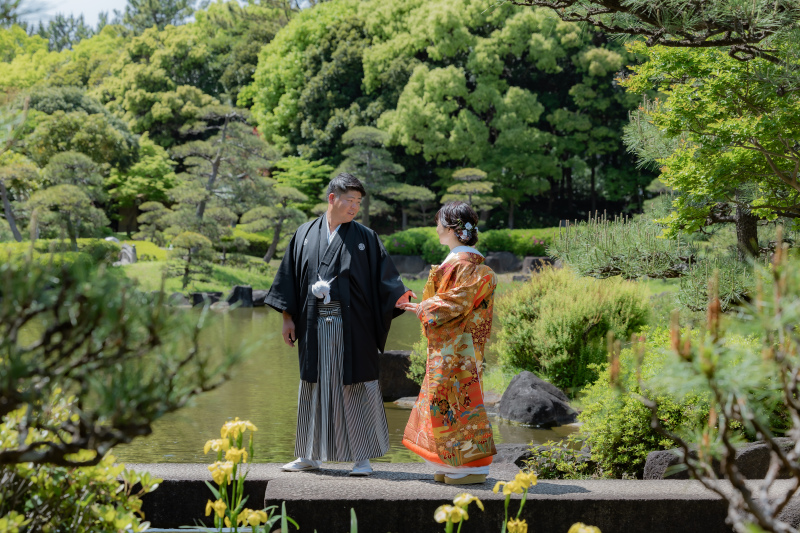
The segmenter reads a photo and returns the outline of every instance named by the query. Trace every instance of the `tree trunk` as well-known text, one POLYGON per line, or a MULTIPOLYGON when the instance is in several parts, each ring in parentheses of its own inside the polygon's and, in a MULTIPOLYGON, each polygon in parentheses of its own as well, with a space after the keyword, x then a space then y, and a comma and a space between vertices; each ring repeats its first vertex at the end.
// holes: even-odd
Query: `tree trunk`
MULTIPOLYGON (((210 177, 206 185, 206 189, 210 194, 217 178, 224 148, 229 120, 227 115, 222 129, 219 148, 214 160, 212 162, 212 168, 210 177)), ((207 201, 203 199, 198 205, 196 211, 196 215, 199 220, 203 219, 207 201)))
POLYGON ((182 290, 185 290, 188 285, 190 281, 191 264, 192 258, 192 253, 191 249, 187 249, 187 255, 186 262, 184 266, 184 272, 182 282, 182 290))
POLYGON ((596 167, 594 164, 591 168, 591 191, 590 195, 591 199, 591 208, 590 213, 595 214, 597 209, 596 206, 596 167))
POLYGON ((2 196, 2 200, 5 217, 15 239, 18 243, 22 241, 22 237, 17 227, 12 209, 10 203, 4 182, 0 181, 0 196, 2 196))
POLYGON ((272 259, 277 249, 277 246, 279 241, 283 223, 286 217, 280 217, 276 225, 273 236, 273 239, 267 252, 263 259, 267 264, 272 259))
POLYGON ((78 248, 76 231, 70 215, 67 215, 67 230, 72 246, 73 252, 78 252, 78 248))
POLYGON ((572 167, 565 168, 565 186, 564 197, 571 205, 573 198, 573 184, 572 167))
POLYGON ((556 192, 556 185, 555 180, 552 176, 548 176, 547 179, 550 185, 548 204, 548 208, 547 210, 548 214, 552 214, 553 208, 555 202, 556 192))
POLYGON ((739 260, 744 260, 748 258, 754 258, 759 256, 758 232, 758 217, 752 214, 750 210, 737 204, 736 213, 737 256, 739 260))
POLYGON ((402 216, 402 220, 401 227, 404 232, 407 228, 407 223, 408 217, 407 208, 403 207, 401 209, 402 216))
POLYGON ((514 227, 514 212, 515 204, 513 200, 509 200, 509 204, 508 225, 508 229, 513 229, 514 227))

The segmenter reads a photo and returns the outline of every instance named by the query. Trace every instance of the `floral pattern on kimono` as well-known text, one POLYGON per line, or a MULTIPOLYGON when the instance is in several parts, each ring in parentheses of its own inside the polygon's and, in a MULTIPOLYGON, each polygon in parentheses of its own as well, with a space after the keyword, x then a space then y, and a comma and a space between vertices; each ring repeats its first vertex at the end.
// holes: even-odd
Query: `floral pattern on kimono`
POLYGON ((417 400, 404 432, 403 445, 429 461, 456 466, 483 466, 491 463, 492 457, 496 453, 491 426, 483 406, 482 371, 484 346, 491 332, 494 292, 497 282, 494 272, 483 263, 484 259, 480 254, 462 252, 453 255, 441 265, 432 268, 417 311, 428 343, 426 374, 417 400))

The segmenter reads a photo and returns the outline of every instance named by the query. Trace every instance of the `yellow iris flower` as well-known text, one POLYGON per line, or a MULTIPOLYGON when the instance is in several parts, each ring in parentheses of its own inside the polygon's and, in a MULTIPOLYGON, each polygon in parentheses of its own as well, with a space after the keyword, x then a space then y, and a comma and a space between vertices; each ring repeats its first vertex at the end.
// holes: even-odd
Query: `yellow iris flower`
POLYGON ((230 441, 227 439, 216 439, 207 441, 204 447, 204 454, 207 454, 211 449, 215 452, 226 451, 230 448, 230 441))
POLYGON ((227 459, 225 460, 235 463, 235 464, 240 462, 247 463, 248 454, 246 450, 242 449, 235 448, 231 448, 227 450, 225 457, 227 459))
POLYGON ((257 429, 255 425, 248 421, 243 421, 236 417, 234 421, 231 421, 224 424, 221 429, 221 437, 224 439, 229 437, 235 439, 246 430, 257 431, 257 429))
POLYGON ((248 508, 244 508, 238 517, 238 524, 245 524, 252 526, 256 526, 267 522, 268 516, 266 512, 262 510, 260 511, 256 511, 248 508))
POLYGON ((520 483, 515 480, 508 482, 504 482, 498 481, 492 491, 497 494, 502 486, 503 495, 507 496, 513 493, 521 493, 524 491, 524 487, 520 483))
POLYGON ((520 472, 516 475, 515 480, 516 482, 526 489, 537 484, 538 479, 535 473, 528 473, 520 472))
POLYGON ((575 523, 569 529, 568 533, 601 533, 601 530, 595 526, 591 526, 580 523, 575 523))
POLYGON ((458 523, 469 518, 466 510, 458 506, 443 505, 436 509, 434 515, 434 519, 439 523, 443 523, 447 522, 458 523))
POLYGON ((461 493, 456 496, 453 501, 455 505, 466 509, 470 503, 475 502, 479 508, 483 511, 484 507, 480 499, 467 493, 461 493))
POLYGON ((218 499, 216 502, 212 502, 208 499, 205 511, 205 515, 208 516, 214 511, 219 517, 223 517, 225 513, 227 507, 224 501, 218 499))
POLYGON ((528 526, 525 520, 512 519, 508 521, 507 526, 507 533, 528 533, 528 526))
POLYGON ((208 467, 214 481, 220 486, 228 483, 232 475, 234 463, 230 461, 222 462, 218 461, 208 467))

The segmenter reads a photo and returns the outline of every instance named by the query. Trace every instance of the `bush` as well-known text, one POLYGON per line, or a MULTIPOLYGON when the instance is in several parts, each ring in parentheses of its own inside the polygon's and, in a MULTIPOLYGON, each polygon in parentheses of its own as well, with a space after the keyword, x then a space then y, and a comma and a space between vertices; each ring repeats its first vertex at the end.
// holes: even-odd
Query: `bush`
MULTIPOLYGON (((486 254, 491 252, 508 251, 520 257, 529 256, 545 256, 547 248, 558 231, 558 228, 543 228, 545 229, 503 230, 491 230, 479 233, 479 240, 477 248, 481 253, 486 254)), ((435 228, 431 227, 414 228, 381 237, 389 255, 421 255, 427 263, 438 264, 445 258, 448 252, 447 248, 440 244, 435 228)))
POLYGON ((245 240, 247 244, 242 253, 263 258, 266 254, 271 244, 272 239, 257 233, 250 233, 234 227, 233 232, 233 238, 240 238, 245 240))
POLYGON ((122 243, 131 245, 136 247, 138 261, 163 261, 167 260, 167 250, 160 248, 159 246, 152 242, 144 240, 133 240, 131 241, 125 241, 122 243))
POLYGON ((532 445, 530 449, 531 457, 525 461, 525 470, 535 473, 539 479, 582 479, 602 477, 602 473, 584 450, 585 442, 580 436, 573 434, 559 441, 548 441, 541 445, 532 445))
POLYGON ((609 331, 619 338, 626 338, 646 324, 649 312, 648 302, 641 287, 618 279, 600 280, 578 277, 571 269, 544 269, 529 282, 497 300, 497 315, 502 325, 498 338, 497 348, 501 364, 534 372, 571 395, 596 379, 596 365, 606 361, 606 338, 609 331))
MULTIPOLYGON (((631 349, 623 349, 620 355, 620 384, 624 394, 610 384, 610 375, 607 366, 600 372, 598 380, 583 391, 585 395, 582 400, 583 409, 578 420, 583 423, 582 431, 591 450, 592 460, 597 462, 605 475, 617 478, 628 476, 641 478, 647 454, 653 451, 675 448, 675 443, 651 428, 651 411, 638 399, 642 392, 636 374, 636 358, 631 349)), ((690 393, 678 398, 662 392, 646 391, 647 396, 659 403, 658 416, 664 428, 672 432, 684 432, 707 423, 709 412, 709 398, 707 394, 690 393)), ((642 382, 654 381, 664 373, 665 366, 674 362, 674 355, 668 351, 670 340, 669 330, 664 327, 645 332, 647 349, 642 364, 642 382)), ((753 338, 733 337, 727 341, 747 346, 756 346, 753 338)))
MULTIPOLYGON (((141 512, 141 496, 156 489, 161 480, 152 479, 149 475, 126 471, 124 465, 116 465, 113 455, 107 455, 97 465, 76 468, 24 463, 13 465, 0 465, 0 526, 6 517, 11 523, 28 521, 22 531, 68 531, 78 533, 132 531, 143 531, 148 527, 141 512), (141 489, 134 494, 132 489, 139 482, 141 489), (124 481, 121 487, 119 477, 124 481)), ((0 444, 15 446, 19 438, 19 428, 24 427, 25 411, 25 407, 8 415, 0 426, 0 444)), ((69 417, 69 399, 60 398, 47 407, 56 420, 69 417)), ((54 435, 34 429, 29 435, 28 439, 55 440, 54 435)), ((76 460, 89 460, 95 452, 84 450, 77 455, 76 460)), ((17 531, 12 527, 8 531, 17 531)))
MULTIPOLYGON (((92 264, 111 264, 119 258, 120 245, 112 241, 106 241, 102 239, 81 238, 77 240, 78 246, 78 253, 88 257, 92 264)), ((71 254, 71 256, 77 256, 68 240, 52 239, 37 239, 34 243, 34 253, 48 256, 52 254, 71 254)), ((0 244, 0 254, 8 258, 25 256, 30 249, 30 241, 17 242, 0 244)))
POLYGON ((532 256, 547 256, 547 248, 551 245, 554 235, 558 235, 558 228, 544 228, 540 229, 504 230, 490 230, 479 234, 478 250, 485 254, 493 252, 508 251, 519 257, 532 256))
POLYGON ((410 365, 406 375, 418 384, 422 385, 426 373, 427 355, 427 340, 423 333, 417 342, 412 347, 410 358, 410 365))

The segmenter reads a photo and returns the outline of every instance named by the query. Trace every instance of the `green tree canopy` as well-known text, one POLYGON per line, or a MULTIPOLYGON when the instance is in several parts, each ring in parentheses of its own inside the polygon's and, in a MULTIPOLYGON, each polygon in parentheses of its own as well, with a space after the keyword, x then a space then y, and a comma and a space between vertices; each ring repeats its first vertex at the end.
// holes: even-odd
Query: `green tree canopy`
POLYGON ((59 238, 65 236, 70 239, 73 251, 78 251, 77 240, 78 236, 95 236, 99 229, 108 225, 109 221, 101 209, 94 207, 90 198, 82 188, 75 185, 63 184, 36 191, 27 202, 28 209, 37 216, 38 227, 46 235, 59 238))
POLYGON ((150 28, 164 29, 169 25, 177 26, 185 22, 188 17, 192 15, 195 0, 127 0, 122 19, 124 24, 130 27, 137 33, 141 33, 150 28))
POLYGON ((731 222, 736 224, 739 248, 753 255, 758 255, 757 219, 773 220, 779 216, 800 218, 800 151, 796 142, 800 137, 800 95, 794 92, 779 97, 771 86, 753 78, 753 71, 763 59, 746 62, 737 61, 719 49, 692 50, 655 47, 646 50, 643 44, 636 44, 637 50, 647 54, 650 60, 636 68, 636 74, 624 82, 631 90, 640 91, 655 88, 663 92, 666 97, 639 110, 627 133, 628 142, 646 162, 654 162, 661 166, 661 181, 678 193, 669 222, 673 232, 680 230, 695 231, 710 224, 731 222))
POLYGON ((404 168, 392 161, 391 155, 385 147, 389 138, 388 134, 374 127, 359 126, 350 129, 342 137, 343 142, 351 147, 344 150, 343 154, 346 158, 332 174, 336 175, 342 172, 352 173, 360 179, 368 193, 364 199, 361 211, 363 224, 369 227, 371 210, 372 196, 382 189, 396 184, 394 176, 403 172, 404 168))

